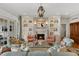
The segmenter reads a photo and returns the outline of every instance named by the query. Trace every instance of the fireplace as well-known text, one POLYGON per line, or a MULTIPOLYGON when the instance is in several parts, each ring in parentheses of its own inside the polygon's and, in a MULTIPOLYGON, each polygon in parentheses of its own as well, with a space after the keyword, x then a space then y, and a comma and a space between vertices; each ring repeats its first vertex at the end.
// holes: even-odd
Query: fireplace
POLYGON ((37 34, 37 39, 40 40, 44 40, 45 38, 45 34, 37 34))

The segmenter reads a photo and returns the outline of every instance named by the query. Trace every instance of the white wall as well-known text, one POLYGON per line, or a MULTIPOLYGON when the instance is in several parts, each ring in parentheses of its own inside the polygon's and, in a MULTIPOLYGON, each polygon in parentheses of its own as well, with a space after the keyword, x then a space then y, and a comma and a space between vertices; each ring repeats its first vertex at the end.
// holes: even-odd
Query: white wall
MULTIPOLYGON (((66 24, 66 37, 70 37, 70 19, 68 18, 63 18, 65 17, 61 18, 61 24, 66 24)), ((63 35, 62 33, 61 36, 63 35)), ((62 28, 62 27, 61 26, 61 28, 62 28)), ((63 29, 63 31, 64 31, 64 30, 63 29)), ((62 32, 62 31, 61 30, 61 32, 62 32)))
POLYGON ((79 22, 79 19, 74 19, 70 21, 70 23, 79 22))
POLYGON ((79 13, 70 17, 70 23, 79 22, 79 13))
POLYGON ((13 20, 17 20, 19 18, 13 15, 8 12, 1 9, 0 10, 0 18, 9 19, 13 20))

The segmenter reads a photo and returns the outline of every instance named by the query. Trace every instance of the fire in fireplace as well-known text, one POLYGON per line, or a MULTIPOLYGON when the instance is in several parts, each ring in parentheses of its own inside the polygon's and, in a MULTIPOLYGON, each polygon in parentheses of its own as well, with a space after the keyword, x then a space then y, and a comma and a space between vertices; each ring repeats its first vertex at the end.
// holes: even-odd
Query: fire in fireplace
POLYGON ((37 39, 40 40, 44 40, 45 38, 45 34, 37 34, 37 39))

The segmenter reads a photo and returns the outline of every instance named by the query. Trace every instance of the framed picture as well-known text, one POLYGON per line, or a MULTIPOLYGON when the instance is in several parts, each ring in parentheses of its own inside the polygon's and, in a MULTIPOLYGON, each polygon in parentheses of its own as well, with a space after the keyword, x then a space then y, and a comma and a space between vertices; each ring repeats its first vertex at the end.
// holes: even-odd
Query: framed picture
POLYGON ((30 21, 29 19, 29 23, 32 23, 31 19, 30 21))
POLYGON ((50 32, 50 35, 53 35, 53 32, 50 32))
POLYGON ((57 31, 57 28, 54 28, 54 31, 57 31))
POLYGON ((54 25, 55 24, 50 24, 50 27, 53 27, 54 25))
POLYGON ((58 23, 58 20, 55 20, 54 23, 58 23))
POLYGON ((24 23, 24 27, 27 27, 29 25, 25 24, 24 23))
POLYGON ((53 20, 49 21, 52 22, 53 22, 53 20))
POLYGON ((32 28, 29 28, 29 31, 32 31, 32 28))

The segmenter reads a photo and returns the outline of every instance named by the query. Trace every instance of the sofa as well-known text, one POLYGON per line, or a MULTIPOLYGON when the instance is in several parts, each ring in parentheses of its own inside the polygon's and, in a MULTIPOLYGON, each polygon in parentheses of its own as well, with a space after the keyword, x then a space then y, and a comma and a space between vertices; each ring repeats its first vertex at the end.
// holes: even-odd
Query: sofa
POLYGON ((79 56, 75 53, 71 52, 62 52, 58 49, 54 48, 56 47, 52 47, 48 49, 48 53, 49 52, 51 56, 79 56))
POLYGON ((20 52, 6 52, 1 54, 1 56, 27 56, 28 52, 24 52, 18 51, 20 52))
POLYGON ((46 51, 32 51, 34 52, 30 52, 29 51, 28 56, 50 56, 48 52, 46 51))
POLYGON ((54 51, 50 53, 51 52, 45 51, 38 51, 28 52, 24 52, 18 51, 20 52, 6 52, 1 54, 0 56, 79 56, 75 53, 69 52, 60 52, 54 51))

